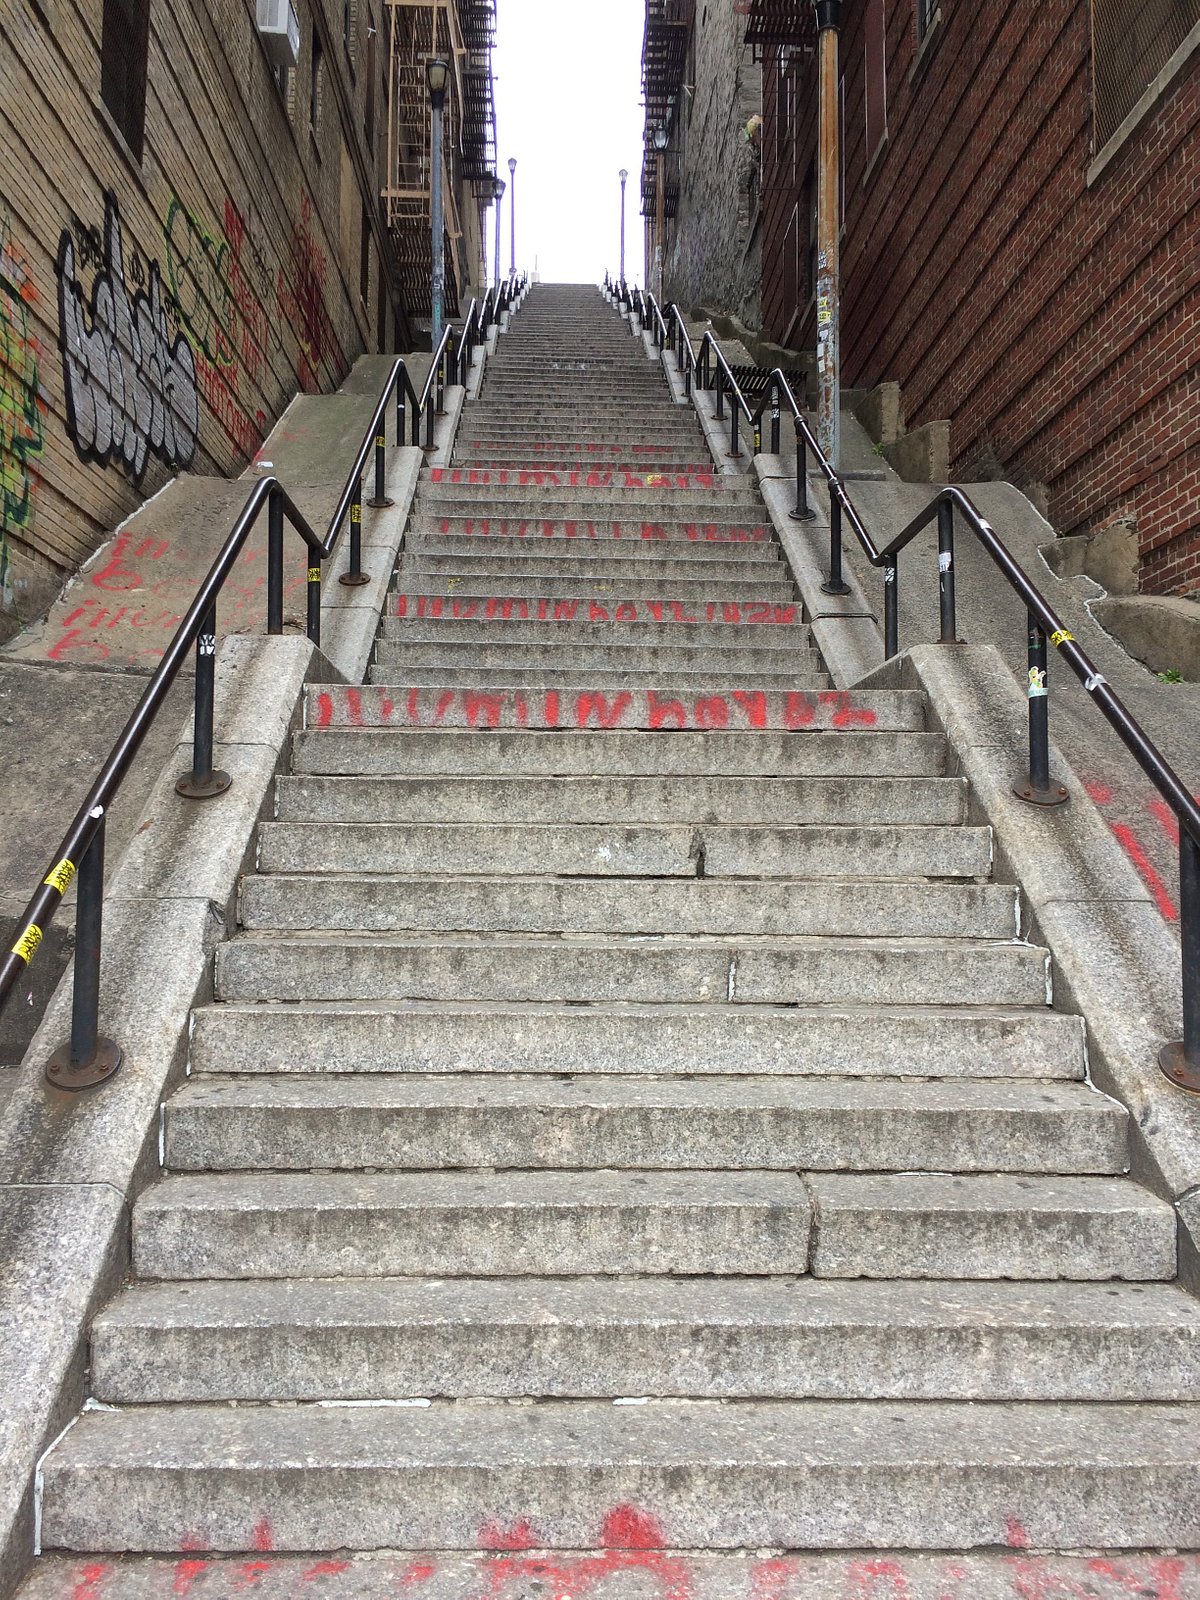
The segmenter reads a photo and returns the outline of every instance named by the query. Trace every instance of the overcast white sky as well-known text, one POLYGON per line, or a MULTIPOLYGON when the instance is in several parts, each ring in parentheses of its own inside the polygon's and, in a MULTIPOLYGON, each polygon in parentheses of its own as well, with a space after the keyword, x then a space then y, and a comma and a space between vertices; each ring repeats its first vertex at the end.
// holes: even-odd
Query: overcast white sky
MULTIPOLYGON (((626 273, 630 281, 642 282, 643 227, 639 209, 643 121, 640 61, 645 11, 644 0, 608 0, 600 6, 578 0, 497 0, 497 44, 493 60, 496 86, 500 176, 508 183, 507 159, 516 157, 517 268, 533 272, 536 257, 542 281, 596 283, 619 266, 620 168, 627 168, 626 273)), ((501 265, 509 265, 509 193, 503 200, 501 265)), ((494 240, 494 210, 488 216, 489 260, 494 240)))

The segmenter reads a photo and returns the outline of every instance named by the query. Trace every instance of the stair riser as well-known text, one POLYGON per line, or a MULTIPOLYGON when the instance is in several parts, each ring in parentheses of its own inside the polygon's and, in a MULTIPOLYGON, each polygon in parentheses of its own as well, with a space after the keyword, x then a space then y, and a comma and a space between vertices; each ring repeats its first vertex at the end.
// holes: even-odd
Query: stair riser
POLYGON ((760 521, 747 526, 716 522, 601 521, 549 522, 542 519, 451 517, 418 517, 411 523, 405 549, 458 554, 484 553, 488 548, 503 551, 530 548, 548 555, 617 556, 645 553, 660 559, 665 556, 696 555, 697 559, 778 561, 783 558, 772 527, 760 521))
POLYGON ((401 1399, 424 1396, 516 1398, 612 1398, 627 1394, 723 1399, 1195 1402, 1200 1396, 1192 1337, 1079 1325, 1060 1330, 997 1328, 865 1326, 853 1315, 812 1326, 739 1326, 734 1320, 667 1325, 518 1325, 486 1320, 389 1323, 385 1314, 369 1327, 348 1321, 324 1328, 283 1320, 260 1327, 103 1328, 92 1337, 92 1389, 98 1401, 115 1404, 401 1399))
POLYGON ((586 640, 558 645, 499 641, 493 645, 472 641, 419 644, 406 641, 402 643, 383 642, 376 647, 376 666, 402 669, 460 669, 535 672, 552 676, 565 669, 596 673, 654 673, 671 675, 724 674, 768 673, 811 681, 826 680, 818 655, 805 647, 790 650, 714 648, 707 650, 665 645, 589 644, 586 640))
POLYGON ((309 728, 476 729, 499 731, 589 729, 663 731, 817 732, 833 730, 895 732, 920 730, 925 714, 920 695, 903 692, 864 695, 843 691, 709 692, 701 682, 684 695, 658 694, 651 690, 589 692, 574 688, 492 689, 484 673, 477 689, 415 687, 408 692, 368 686, 361 689, 309 689, 305 716, 309 728))
POLYGON ((809 1214, 802 1185, 796 1180, 794 1206, 639 1205, 635 1189, 624 1202, 585 1207, 514 1204, 440 1207, 431 1201, 405 1206, 364 1204, 243 1213, 210 1206, 198 1212, 135 1213, 134 1266, 141 1279, 195 1280, 210 1277, 240 1278, 513 1275, 616 1273, 685 1274, 718 1273, 760 1275, 807 1270, 809 1214))
POLYGON ((652 1008, 645 1012, 525 1011, 490 1006, 477 1011, 369 1008, 323 1014, 290 1008, 234 1011, 214 1006, 197 1011, 190 1058, 194 1073, 391 1073, 673 1074, 683 1059, 697 1076, 760 1074, 808 1076, 917 1077, 1080 1080, 1084 1071, 1081 1025, 1078 1019, 1040 1009, 996 1018, 964 1012, 889 1012, 869 1020, 855 1010, 778 1011, 652 1008))
POLYGON ((333 947, 296 942, 241 940, 218 948, 216 978, 217 998, 228 1001, 389 1000, 630 1001, 656 1003, 738 1002, 777 1005, 808 1004, 978 1004, 1034 1006, 1047 1000, 1047 974, 1044 953, 1022 946, 942 944, 931 949, 839 946, 792 951, 749 946, 736 950, 649 945, 639 948, 554 946, 361 944, 333 947))
POLYGON ((576 823, 586 817, 587 825, 651 823, 663 825, 705 822, 710 824, 787 825, 803 817, 804 825, 960 824, 966 821, 966 788, 961 779, 875 779, 868 782, 833 779, 560 779, 549 782, 521 777, 487 780, 421 778, 415 781, 281 777, 276 782, 275 820, 282 822, 465 823, 576 823))
POLYGON ((510 575, 494 574, 446 576, 401 568, 398 586, 407 591, 419 590, 428 596, 466 603, 475 598, 483 610, 494 597, 498 610, 505 599, 524 604, 534 616, 542 599, 546 599, 552 612, 555 599, 579 599, 581 612, 588 611, 588 602, 595 603, 595 621, 611 617, 629 621, 640 608, 650 614, 657 605, 665 616, 685 620, 688 614, 699 616, 710 604, 720 610, 735 606, 765 621, 774 613, 795 603, 794 584, 786 576, 759 577, 745 580, 695 581, 687 577, 668 582, 661 578, 627 577, 551 576, 523 571, 520 563, 512 563, 518 569, 510 575))
POLYGON ((658 883, 645 894, 632 894, 620 883, 433 879, 421 881, 343 881, 331 886, 299 876, 278 881, 268 878, 244 880, 240 920, 249 931, 448 932, 484 931, 594 933, 689 933, 736 937, 741 934, 790 935, 1004 938, 1016 935, 1016 908, 1012 892, 982 886, 880 885, 874 893, 842 884, 824 893, 809 884, 658 883))
MULTIPOLYGON (((1015 1535, 1032 1549, 1174 1549, 1194 1546, 1200 1465, 1184 1431, 1195 1426, 1186 1412, 1089 1416, 1085 1407, 1048 1407, 1031 1417, 1015 1406, 969 1418, 953 1406, 897 1407, 889 1432, 870 1438, 871 1412, 818 1403, 800 1410, 792 1426, 769 1404, 712 1419, 706 1406, 637 1407, 564 1440, 539 1407, 510 1408, 466 1438, 467 1418, 452 1427, 446 1448, 436 1444, 445 1408, 418 1415, 273 1418, 268 1450, 252 1448, 255 1413, 224 1419, 215 1411, 204 1450, 212 1466, 185 1457, 184 1441, 207 1422, 182 1415, 187 1434, 168 1449, 147 1441, 162 1466, 149 1475, 138 1459, 79 1456, 107 1418, 84 1419, 74 1451, 46 1464, 42 1530, 44 1547, 97 1551, 193 1549, 199 1504, 206 1549, 245 1551, 255 1525, 268 1530, 275 1551, 468 1550, 516 1537, 546 1549, 592 1550, 609 1509, 643 1527, 651 1513, 655 1541, 674 1549, 881 1550, 1011 1548, 1015 1535), (1163 1435, 1162 1462, 1149 1472, 1154 1433, 1163 1435)), ((134 1415, 120 1431, 123 1439, 139 1427, 134 1415)))
POLYGON ((628 551, 597 552, 589 548, 559 555, 540 544, 519 544, 510 551, 487 546, 462 554, 442 554, 423 547, 406 553, 402 572, 407 583, 422 586, 427 575, 435 586, 440 578, 458 574, 475 579, 494 575, 505 577, 514 572, 529 574, 528 583, 536 594, 545 578, 583 582, 584 591, 602 581, 621 589, 628 580, 640 583, 654 581, 660 589, 671 589, 677 582, 710 585, 709 594, 728 583, 760 585, 765 592, 790 582, 787 568, 773 557, 696 554, 686 550, 674 555, 628 551))
MULTIPOLYGON (((440 596, 435 602, 443 616, 427 616, 431 604, 414 595, 392 600, 393 606, 403 605, 404 616, 384 616, 380 638, 384 644, 423 645, 446 644, 456 648, 487 649, 538 646, 618 651, 629 649, 681 649, 703 655, 704 660, 720 666, 729 651, 736 657, 744 650, 750 659, 781 654, 796 662, 812 654, 811 637, 796 605, 779 607, 780 622, 759 624, 720 620, 720 607, 714 607, 715 624, 656 621, 651 617, 635 623, 588 622, 589 603, 576 610, 577 621, 521 621, 499 615, 496 606, 489 617, 480 606, 460 605, 458 617, 440 596)), ((548 602, 543 609, 547 617, 553 616, 554 605, 548 602)), ((537 602, 526 609, 537 615, 537 602)))
POLYGON ((933 1111, 857 1108, 850 1095, 842 1108, 720 1108, 510 1106, 382 1107, 338 1108, 177 1106, 168 1109, 166 1163, 172 1172, 241 1171, 504 1169, 654 1169, 844 1171, 983 1173, 995 1171, 1116 1175, 1125 1169, 1128 1154, 1123 1116, 1061 1110, 933 1111))
MULTIPOLYGON (((899 877, 980 878, 988 876, 991 847, 989 831, 963 827, 809 826, 792 829, 589 825, 540 823, 527 826, 512 824, 371 824, 279 823, 263 825, 259 837, 259 869, 263 872, 339 873, 348 872, 575 875, 618 878, 700 876, 699 859, 703 849, 706 877, 809 878, 899 877)), ((841 882, 833 893, 846 893, 841 882)))
POLYGON ((714 564, 715 572, 730 562, 771 566, 782 562, 782 550, 766 538, 764 530, 749 530, 764 536, 744 539, 635 536, 626 540, 605 531, 594 537, 586 533, 580 538, 557 535, 546 536, 539 528, 526 537, 480 531, 460 535, 433 530, 410 534, 406 544, 407 558, 471 560, 493 558, 550 560, 582 563, 603 562, 620 571, 625 563, 647 560, 657 562, 714 564))
MULTIPOLYGON (((535 665, 530 668, 493 669, 490 690, 540 689, 551 683, 561 691, 594 689, 610 691, 654 690, 661 694, 686 694, 692 690, 697 676, 696 672, 672 673, 662 670, 640 672, 625 670, 606 671, 594 669, 575 671, 560 667, 535 665)), ((777 672, 744 670, 709 673, 706 678, 707 688, 725 693, 750 690, 775 692, 798 689, 817 691, 831 687, 827 673, 810 671, 777 672)), ((477 688, 483 668, 413 668, 386 664, 368 669, 367 682, 399 689, 437 687, 477 688)))

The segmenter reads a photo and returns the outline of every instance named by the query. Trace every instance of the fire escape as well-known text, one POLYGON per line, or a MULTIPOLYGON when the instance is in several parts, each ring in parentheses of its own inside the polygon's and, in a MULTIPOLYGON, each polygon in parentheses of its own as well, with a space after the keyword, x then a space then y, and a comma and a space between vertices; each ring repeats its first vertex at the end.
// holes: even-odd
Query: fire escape
POLYGON ((815 51, 817 40, 815 13, 812 0, 734 0, 734 10, 747 18, 745 41, 754 47, 754 59, 760 63, 785 48, 806 52, 815 51))
POLYGON ((472 271, 464 250, 464 208, 473 204, 481 214, 491 200, 495 166, 495 118, 491 56, 495 35, 495 0, 386 0, 389 42, 387 175, 381 197, 396 256, 401 294, 408 314, 419 318, 431 316, 432 238, 431 107, 425 72, 428 61, 439 56, 452 66, 444 111, 444 156, 442 180, 445 208, 446 314, 456 316, 472 271))
POLYGON ((671 137, 664 154, 664 217, 669 220, 677 215, 680 189, 680 167, 675 113, 684 83, 696 0, 647 0, 642 66, 645 113, 645 146, 641 182, 643 215, 653 226, 657 216, 657 154, 654 143, 655 129, 663 128, 671 137))

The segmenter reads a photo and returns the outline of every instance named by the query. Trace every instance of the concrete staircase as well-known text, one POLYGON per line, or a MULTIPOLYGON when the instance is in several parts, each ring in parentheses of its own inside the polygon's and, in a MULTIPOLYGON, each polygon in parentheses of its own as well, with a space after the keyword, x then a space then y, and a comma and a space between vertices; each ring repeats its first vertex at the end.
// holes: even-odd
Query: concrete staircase
POLYGON ((1088 1086, 1082 1020, 1051 1008, 1048 953, 1021 938, 1018 892, 992 879, 991 844, 915 694, 833 692, 812 647, 769 521, 747 480, 714 472, 692 413, 673 406, 659 371, 594 291, 538 287, 502 341, 449 468, 427 472, 368 686, 315 691, 241 900, 241 929, 218 953, 214 1003, 196 1012, 189 1083, 164 1108, 164 1174, 133 1212, 135 1282, 94 1323, 91 1378, 96 1401, 44 1463, 43 1545, 79 1552, 563 1549, 660 1543, 683 1549, 1191 1548, 1200 1542, 1200 1307, 1177 1288, 1174 1211, 1128 1177, 1127 1113, 1088 1086))

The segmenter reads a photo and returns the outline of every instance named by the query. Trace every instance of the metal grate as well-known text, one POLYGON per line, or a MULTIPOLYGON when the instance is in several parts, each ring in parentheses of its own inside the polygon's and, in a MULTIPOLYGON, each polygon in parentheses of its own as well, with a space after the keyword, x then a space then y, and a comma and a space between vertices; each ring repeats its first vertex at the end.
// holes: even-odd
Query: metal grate
POLYGON ((693 0, 647 0, 642 65, 647 124, 654 125, 668 120, 671 110, 681 91, 686 71, 689 43, 694 17, 693 0))
POLYGON ((1200 19, 1200 0, 1091 0, 1094 149, 1098 150, 1108 141, 1200 19))
MULTIPOLYGON (((736 383, 744 396, 748 399, 761 397, 766 392, 773 369, 754 366, 732 366, 731 370, 736 383)), ((795 394, 802 400, 806 390, 807 377, 803 372, 785 370, 784 375, 795 394)))

